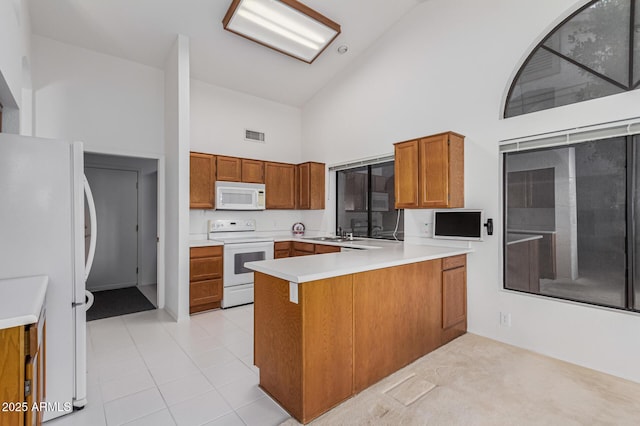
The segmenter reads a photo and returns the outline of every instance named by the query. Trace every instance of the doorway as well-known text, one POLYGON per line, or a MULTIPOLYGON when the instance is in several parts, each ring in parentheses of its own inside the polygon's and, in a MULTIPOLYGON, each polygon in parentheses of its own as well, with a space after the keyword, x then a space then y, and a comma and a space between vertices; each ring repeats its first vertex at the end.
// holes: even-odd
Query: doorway
POLYGON ((87 311, 87 320, 99 319, 152 309, 158 307, 157 274, 157 192, 158 169, 157 160, 122 156, 85 153, 85 174, 90 185, 96 205, 97 227, 97 241, 94 262, 86 284, 88 290, 95 294, 95 304, 87 311))

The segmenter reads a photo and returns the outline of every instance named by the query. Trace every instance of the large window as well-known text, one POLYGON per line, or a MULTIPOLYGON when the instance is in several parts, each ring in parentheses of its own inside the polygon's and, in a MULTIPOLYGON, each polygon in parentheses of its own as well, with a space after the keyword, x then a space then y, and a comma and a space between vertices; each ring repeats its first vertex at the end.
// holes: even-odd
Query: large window
POLYGON ((337 171, 337 203, 336 216, 337 232, 345 232, 352 233, 356 237, 364 237, 402 240, 404 235, 403 226, 402 210, 395 210, 394 185, 394 161, 380 163, 337 171))
POLYGON ((510 88, 504 113, 506 118, 637 89, 640 84, 640 0, 597 0, 589 3, 564 21, 543 39, 518 72, 510 88))
POLYGON ((505 275, 504 288, 628 310, 640 310, 640 208, 640 137, 623 136, 613 138, 557 147, 504 154, 505 238, 504 254, 505 275))

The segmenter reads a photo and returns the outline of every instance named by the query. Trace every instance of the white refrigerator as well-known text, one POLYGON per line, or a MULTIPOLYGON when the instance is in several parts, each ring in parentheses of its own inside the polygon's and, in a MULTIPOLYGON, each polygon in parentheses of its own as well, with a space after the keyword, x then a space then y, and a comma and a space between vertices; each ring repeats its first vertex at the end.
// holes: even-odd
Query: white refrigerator
MULTIPOLYGON (((78 409, 86 404, 86 308, 85 283, 95 246, 95 210, 92 211, 92 237, 89 249, 85 252, 85 190, 83 148, 82 143, 20 136, 0 133, 0 279, 34 275, 48 275, 49 282, 46 298, 46 401, 50 403, 70 403, 78 409)), ((44 421, 67 413, 58 411, 44 412, 44 421)), ((90 190, 86 201, 91 207, 90 190)))

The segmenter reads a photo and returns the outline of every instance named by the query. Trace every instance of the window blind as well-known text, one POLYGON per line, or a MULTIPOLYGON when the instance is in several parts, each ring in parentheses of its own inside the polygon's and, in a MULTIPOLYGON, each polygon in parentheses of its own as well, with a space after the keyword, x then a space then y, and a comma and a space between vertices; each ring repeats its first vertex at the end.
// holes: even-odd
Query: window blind
POLYGON ((579 127, 560 131, 500 141, 499 148, 501 153, 512 152, 574 144, 608 138, 632 135, 640 133, 640 117, 633 118, 590 126, 579 127))

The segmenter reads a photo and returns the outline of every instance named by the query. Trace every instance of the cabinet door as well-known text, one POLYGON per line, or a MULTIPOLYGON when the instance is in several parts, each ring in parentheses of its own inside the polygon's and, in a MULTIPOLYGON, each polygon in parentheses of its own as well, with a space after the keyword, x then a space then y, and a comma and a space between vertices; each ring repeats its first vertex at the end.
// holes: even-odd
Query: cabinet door
POLYGON ((452 269, 443 271, 443 284, 442 294, 443 300, 442 302, 443 306, 442 327, 446 329, 466 320, 466 267, 460 267, 452 269))
POLYGON ((241 176, 242 182, 251 183, 257 183, 264 184, 264 162, 262 161, 247 159, 241 159, 242 178, 241 176))
POLYGON ((301 209, 325 209, 325 164, 312 162, 297 165, 296 174, 296 208, 301 209))
POLYGON ((220 302, 222 298, 222 279, 211 279, 213 280, 194 281, 190 283, 190 313, 200 312, 201 311, 220 307, 220 302))
POLYGON ((295 209, 295 165, 291 164, 281 163, 265 162, 265 177, 266 209, 295 209))
POLYGON ((448 167, 448 139, 446 135, 436 135, 436 136, 425 138, 420 140, 420 146, 419 150, 420 154, 419 161, 420 166, 419 170, 420 206, 428 208, 441 207, 447 207, 449 202, 448 198, 449 190, 448 167))
POLYGON ((202 258, 192 258, 190 261, 190 280, 194 281, 221 277, 222 273, 222 257, 206 257, 202 258))
POLYGON ((289 241, 285 241, 283 242, 275 242, 274 245, 274 258, 278 259, 279 258, 285 258, 290 257, 291 253, 291 242, 289 241))
POLYGON ((394 148, 395 154, 395 162, 394 166, 395 172, 395 208, 417 208, 419 203, 418 196, 418 172, 419 150, 418 140, 395 144, 394 148))
POLYGON ((419 143, 419 177, 420 207, 429 208, 451 208, 464 207, 464 140, 462 136, 450 132, 421 139, 419 143))
POLYGON ((191 153, 190 156, 190 209, 213 209, 215 206, 215 198, 214 194, 216 170, 216 163, 215 156, 209 154, 191 153))
POLYGON ((310 192, 310 164, 308 163, 298 164, 296 170, 296 209, 310 209, 311 205, 310 192))
POLYGON ((217 156, 217 180, 226 181, 240 182, 242 177, 241 159, 235 157, 217 156))

